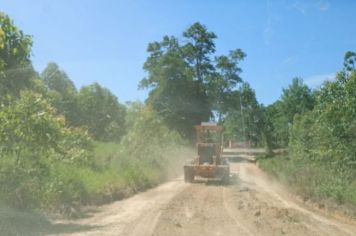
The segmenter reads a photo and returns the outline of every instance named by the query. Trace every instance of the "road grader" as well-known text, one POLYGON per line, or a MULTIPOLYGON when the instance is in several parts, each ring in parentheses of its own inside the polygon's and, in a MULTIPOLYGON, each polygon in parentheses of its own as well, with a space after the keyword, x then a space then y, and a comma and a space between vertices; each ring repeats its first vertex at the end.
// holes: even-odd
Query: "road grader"
POLYGON ((184 165, 184 178, 185 182, 193 182, 196 176, 214 180, 218 180, 225 184, 229 184, 230 174, 230 169, 229 164, 227 158, 222 157, 223 145, 223 137, 222 135, 223 131, 223 127, 218 125, 215 123, 204 123, 194 126, 196 133, 196 144, 197 156, 191 161, 184 165))

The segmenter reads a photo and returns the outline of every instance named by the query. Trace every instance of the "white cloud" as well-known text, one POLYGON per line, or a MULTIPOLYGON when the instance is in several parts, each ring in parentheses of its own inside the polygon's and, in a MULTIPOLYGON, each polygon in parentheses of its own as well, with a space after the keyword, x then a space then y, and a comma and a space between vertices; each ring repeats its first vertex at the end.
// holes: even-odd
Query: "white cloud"
POLYGON ((316 5, 317 9, 321 11, 325 11, 329 10, 330 6, 330 3, 327 1, 321 0, 317 2, 316 5))
POLYGON ((335 73, 332 73, 328 74, 322 74, 310 76, 304 79, 305 84, 312 88, 316 88, 322 85, 322 83, 326 81, 330 81, 335 79, 336 75, 335 73))
POLYGON ((307 6, 305 4, 301 3, 298 1, 296 2, 291 6, 302 14, 305 15, 307 11, 307 6))
POLYGON ((304 15, 311 11, 315 11, 315 10, 324 12, 329 10, 331 5, 330 5, 329 1, 325 0, 319 0, 315 1, 297 1, 292 4, 291 7, 298 11, 300 13, 304 15))
POLYGON ((275 31, 271 28, 272 27, 268 25, 264 30, 264 40, 266 45, 269 45, 273 36, 274 32, 275 31))
POLYGON ((295 65, 298 61, 299 57, 298 59, 298 56, 290 56, 288 57, 283 60, 283 64, 286 65, 295 65))
POLYGON ((274 34, 274 31, 272 27, 271 11, 270 6, 270 1, 268 0, 266 1, 267 9, 267 24, 265 28, 263 33, 265 45, 269 45, 274 34))

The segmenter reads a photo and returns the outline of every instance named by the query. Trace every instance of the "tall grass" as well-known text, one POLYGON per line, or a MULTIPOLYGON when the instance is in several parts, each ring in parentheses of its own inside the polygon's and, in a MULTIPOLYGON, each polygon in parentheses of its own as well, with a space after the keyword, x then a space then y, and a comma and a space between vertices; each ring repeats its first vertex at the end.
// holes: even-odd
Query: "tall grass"
POLYGON ((316 202, 337 206, 343 205, 356 217, 356 173, 350 169, 342 169, 325 162, 312 161, 304 159, 295 160, 287 155, 275 156, 277 157, 259 159, 259 164, 262 169, 276 178, 291 189, 293 191, 306 199, 309 199, 316 202))
POLYGON ((169 130, 152 111, 142 106, 136 113, 135 119, 131 119, 128 128, 128 132, 120 143, 101 143, 97 142, 88 146, 92 148, 83 149, 85 155, 81 155, 82 151, 74 146, 78 143, 73 136, 71 144, 76 152, 69 152, 66 159, 52 149, 45 149, 45 155, 35 154, 22 151, 18 158, 6 153, 1 153, 0 164, 0 201, 3 205, 17 209, 39 209, 48 213, 59 213, 65 215, 76 216, 82 206, 90 204, 101 204, 122 198, 156 185, 176 175, 181 173, 183 162, 189 155, 189 149, 183 148, 184 143, 176 132, 169 130), (72 153, 76 154, 75 161, 71 161, 72 153), (81 161, 83 156, 86 161, 81 161))
POLYGON ((103 203, 124 197, 156 185, 170 178, 181 174, 182 165, 186 157, 191 155, 190 150, 178 144, 171 144, 171 147, 156 146, 147 142, 146 146, 142 147, 137 147, 138 151, 145 153, 144 157, 133 154, 129 154, 124 144, 108 143, 95 143, 95 169, 79 169, 79 177, 84 185, 89 197, 88 202, 94 204, 103 203))

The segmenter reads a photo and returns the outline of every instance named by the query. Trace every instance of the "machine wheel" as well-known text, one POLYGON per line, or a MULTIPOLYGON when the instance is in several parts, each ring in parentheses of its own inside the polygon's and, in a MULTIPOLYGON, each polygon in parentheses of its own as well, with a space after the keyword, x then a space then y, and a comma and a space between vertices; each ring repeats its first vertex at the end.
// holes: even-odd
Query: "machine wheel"
POLYGON ((193 167, 191 166, 184 166, 184 178, 185 182, 186 182, 190 183, 194 181, 194 176, 193 167))

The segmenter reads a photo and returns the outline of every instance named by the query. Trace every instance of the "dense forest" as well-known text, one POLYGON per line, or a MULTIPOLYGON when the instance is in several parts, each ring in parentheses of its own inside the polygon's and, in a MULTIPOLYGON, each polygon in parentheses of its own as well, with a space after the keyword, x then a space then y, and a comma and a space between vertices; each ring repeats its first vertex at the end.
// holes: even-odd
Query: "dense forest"
POLYGON ((265 106, 257 101, 255 92, 248 82, 241 78, 242 69, 239 63, 248 56, 241 48, 233 49, 226 55, 217 55, 215 47, 216 35, 198 22, 193 24, 179 36, 165 36, 159 41, 149 43, 147 49, 148 56, 143 66, 146 74, 138 86, 150 91, 145 103, 133 102, 122 104, 111 91, 97 83, 77 88, 62 68, 51 61, 42 72, 37 72, 32 65, 31 58, 32 38, 18 28, 7 14, 0 14, 0 205, 23 209, 28 208, 73 215, 81 205, 101 203, 119 198, 160 183, 180 170, 181 164, 189 153, 188 147, 194 139, 193 126, 204 121, 214 121, 224 125, 226 138, 236 142, 249 141, 254 147, 266 147, 268 157, 273 156, 272 149, 281 148, 289 150, 286 156, 261 159, 261 167, 296 188, 298 193, 312 198, 333 199, 339 203, 356 205, 356 74, 355 70, 356 54, 350 51, 345 53, 344 64, 334 80, 325 82, 320 88, 312 90, 299 78, 294 78, 275 103, 265 106))

